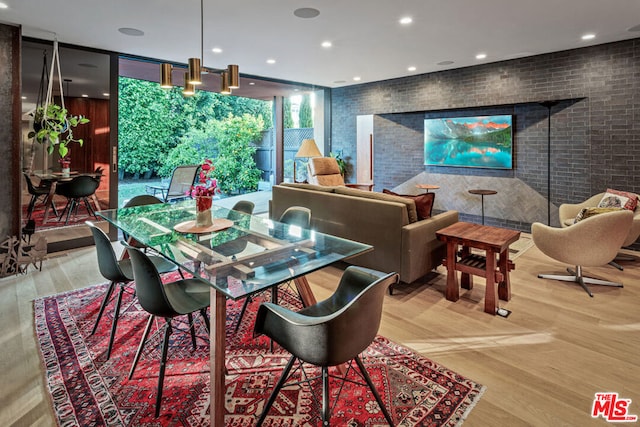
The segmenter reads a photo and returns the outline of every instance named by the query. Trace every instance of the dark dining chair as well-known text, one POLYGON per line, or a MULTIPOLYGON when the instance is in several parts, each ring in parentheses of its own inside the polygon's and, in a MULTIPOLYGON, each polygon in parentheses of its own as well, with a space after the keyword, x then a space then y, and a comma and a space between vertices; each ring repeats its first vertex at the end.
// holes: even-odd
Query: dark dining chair
POLYGON ((58 181, 56 188, 55 193, 67 198, 67 202, 62 212, 59 216, 59 222, 64 217, 66 212, 65 225, 67 224, 72 214, 76 215, 80 205, 83 203, 89 216, 97 217, 94 210, 89 202, 89 198, 94 196, 100 182, 92 176, 84 175, 80 175, 68 181, 58 181))
MULTIPOLYGON (((145 194, 134 196, 125 203, 124 208, 143 206, 148 205, 159 204, 163 203, 161 200, 154 196, 145 194)), ((130 245, 134 247, 147 249, 147 246, 131 238, 127 233, 123 233, 123 237, 126 242, 130 245)))
MULTIPOLYGON (((112 245, 107 235, 91 221, 86 221, 85 223, 91 231, 95 242, 99 270, 102 276, 110 282, 107 290, 104 295, 101 305, 92 330, 91 335, 95 334, 99 323, 107 306, 111 300, 116 286, 120 286, 115 300, 113 312, 113 318, 106 356, 107 361, 110 357, 116 333, 122 299, 126 287, 133 279, 133 271, 129 258, 118 260, 112 245)), ((177 265, 160 256, 154 256, 149 258, 161 275, 178 269, 177 265)), ((134 289, 128 292, 135 294, 134 289)))
POLYGON ((254 330, 255 335, 265 335, 280 345, 292 355, 271 394, 256 425, 261 426, 265 419, 278 394, 289 378, 294 362, 299 361, 299 369, 303 371, 303 363, 308 363, 322 368, 320 377, 309 378, 304 374, 298 384, 318 379, 322 380, 322 425, 328 426, 330 421, 329 382, 329 367, 340 365, 349 362, 344 378, 348 376, 355 362, 360 371, 361 376, 369 387, 389 425, 393 427, 393 421, 373 383, 359 355, 372 343, 378 331, 381 319, 383 302, 386 290, 398 281, 398 273, 385 273, 361 267, 350 266, 345 271, 334 294, 327 299, 296 312, 272 303, 262 303, 258 310, 254 330))
MULTIPOLYGON (((26 182, 28 191, 31 196, 31 198, 28 206, 27 219, 31 219, 31 216, 39 198, 45 204, 51 190, 51 182, 42 182, 42 180, 38 186, 34 185, 28 173, 23 172, 26 182)), ((55 215, 57 216, 58 214, 55 204, 51 204, 55 215)))
MULTIPOLYGON (((311 219, 311 210, 307 208, 298 206, 293 206, 286 209, 280 217, 278 222, 285 224, 288 226, 296 226, 302 229, 307 229, 310 227, 311 219)), ((237 322, 234 331, 237 332, 240 326, 245 313, 249 304, 252 300, 252 296, 247 296, 245 299, 237 322)), ((278 286, 271 288, 272 296, 272 302, 277 302, 278 286)), ((283 284, 286 286, 290 284, 290 282, 283 284)))
POLYGON ((183 279, 167 283, 163 283, 155 266, 149 257, 138 248, 127 247, 131 261, 138 300, 143 309, 150 314, 143 336, 135 356, 128 378, 132 379, 152 326, 154 317, 164 318, 162 350, 158 376, 158 389, 156 397, 155 416, 158 417, 160 413, 163 387, 169 342, 174 329, 173 321, 180 316, 187 315, 192 344, 194 349, 196 348, 196 338, 193 317, 193 312, 199 312, 203 318, 207 331, 211 330, 206 311, 210 303, 210 285, 203 280, 198 278, 183 279))

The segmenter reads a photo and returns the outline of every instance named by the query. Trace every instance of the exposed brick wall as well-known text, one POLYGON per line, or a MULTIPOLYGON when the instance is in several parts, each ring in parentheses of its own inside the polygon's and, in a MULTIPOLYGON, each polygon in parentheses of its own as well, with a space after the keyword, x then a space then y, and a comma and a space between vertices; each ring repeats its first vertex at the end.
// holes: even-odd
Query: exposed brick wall
MULTIPOLYGON (((537 103, 546 100, 558 100, 559 104, 551 108, 551 201, 556 207, 563 202, 578 202, 608 187, 640 192, 640 117, 640 38, 626 41, 453 70, 340 88, 332 90, 332 150, 340 150, 355 163, 356 115, 374 114, 374 171, 375 189, 393 188, 422 173, 509 178, 520 179, 545 198, 548 190, 547 109, 537 103), (514 114, 514 169, 506 171, 467 168, 427 167, 423 166, 423 118, 487 114, 514 114)), ((486 222, 513 226, 512 216, 507 210, 486 222)), ((516 227, 528 231, 529 224, 516 223, 516 227)), ((437 198, 450 197, 445 191, 439 190, 437 198)), ((539 221, 546 222, 546 215, 539 221)))

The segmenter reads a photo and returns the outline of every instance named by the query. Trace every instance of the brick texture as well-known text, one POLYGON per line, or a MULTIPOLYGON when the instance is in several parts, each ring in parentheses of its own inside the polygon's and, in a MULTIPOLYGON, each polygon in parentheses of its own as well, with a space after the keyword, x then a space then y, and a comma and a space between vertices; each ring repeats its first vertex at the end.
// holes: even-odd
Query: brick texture
MULTIPOLYGON (((552 223, 557 223, 557 205, 581 201, 610 187, 640 193, 640 106, 640 38, 625 41, 483 65, 347 87, 332 90, 332 150, 341 150, 355 165, 356 116, 374 114, 374 182, 376 190, 401 187, 419 175, 423 182, 449 174, 446 181, 452 185, 456 180, 472 186, 474 176, 483 177, 483 185, 494 185, 498 194, 493 201, 502 208, 486 220, 487 224, 503 225, 529 232, 530 224, 517 219, 524 216, 517 212, 523 205, 516 200, 504 200, 499 194, 514 194, 504 186, 511 186, 510 180, 520 180, 527 189, 519 198, 540 200, 537 206, 526 205, 540 213, 535 220, 547 222, 548 174, 550 170, 552 223), (514 114, 514 170, 499 170, 424 166, 423 139, 423 119, 428 118, 492 114, 514 114), (554 99, 559 103, 551 108, 551 169, 548 168, 548 110, 537 102, 554 99), (538 197, 530 198, 529 189, 538 197)), ((440 188, 435 196, 444 210, 460 206, 446 188, 440 188)), ((461 218, 479 222, 476 208, 461 212, 461 218)))

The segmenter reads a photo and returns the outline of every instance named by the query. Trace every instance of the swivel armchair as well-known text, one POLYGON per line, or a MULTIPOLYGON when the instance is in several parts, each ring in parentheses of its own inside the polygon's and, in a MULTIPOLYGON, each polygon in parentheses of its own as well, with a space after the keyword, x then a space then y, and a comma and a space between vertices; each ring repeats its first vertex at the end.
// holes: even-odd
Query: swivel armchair
MULTIPOLYGON (((583 202, 575 204, 561 204, 559 208, 559 216, 561 227, 568 227, 574 224, 574 221, 579 212, 584 208, 596 207, 602 199, 605 194, 604 191, 591 197, 583 202)), ((621 247, 626 247, 631 245, 637 241, 640 236, 640 208, 636 208, 634 212, 632 226, 621 247)), ((637 259, 631 256, 625 255, 618 253, 614 259, 609 264, 623 271, 623 267, 617 261, 632 261, 637 259)))
POLYGON ((569 275, 539 274, 539 278, 576 282, 593 298, 593 295, 587 284, 623 287, 621 283, 591 278, 583 276, 582 267, 604 266, 614 258, 631 229, 634 214, 628 210, 621 210, 592 216, 566 228, 554 228, 541 223, 532 224, 532 237, 535 245, 546 255, 558 261, 576 266, 574 270, 568 268, 569 275))

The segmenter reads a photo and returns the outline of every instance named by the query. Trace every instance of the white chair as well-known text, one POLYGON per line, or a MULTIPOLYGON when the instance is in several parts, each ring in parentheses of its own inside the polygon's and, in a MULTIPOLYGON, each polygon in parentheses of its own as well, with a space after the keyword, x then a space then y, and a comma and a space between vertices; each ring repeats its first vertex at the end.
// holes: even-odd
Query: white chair
MULTIPOLYGON (((575 219, 578 214, 583 208, 596 207, 602 199, 605 194, 604 191, 591 197, 583 202, 575 204, 561 204, 559 208, 559 216, 561 227, 568 227, 574 224, 575 219)), ((640 208, 636 208, 634 213, 632 226, 621 247, 626 247, 631 245, 637 241, 640 236, 640 208)), ((637 259, 634 257, 622 254, 617 254, 614 260, 609 263, 620 270, 624 269, 615 261, 632 261, 637 259)))
POLYGON ((592 267, 605 265, 615 257, 631 228, 634 214, 628 210, 622 210, 596 215, 585 219, 567 228, 554 228, 541 223, 532 224, 532 237, 535 245, 546 255, 563 263, 575 265, 575 271, 568 267, 569 275, 539 274, 539 278, 576 282, 593 298, 592 291, 585 285, 590 284, 623 287, 622 283, 584 277, 582 271, 582 267, 592 267))

